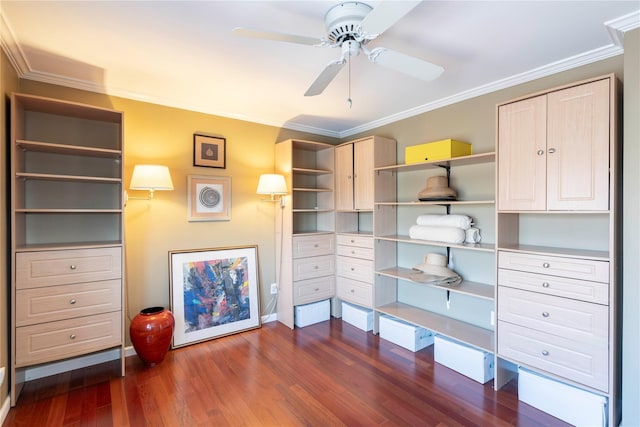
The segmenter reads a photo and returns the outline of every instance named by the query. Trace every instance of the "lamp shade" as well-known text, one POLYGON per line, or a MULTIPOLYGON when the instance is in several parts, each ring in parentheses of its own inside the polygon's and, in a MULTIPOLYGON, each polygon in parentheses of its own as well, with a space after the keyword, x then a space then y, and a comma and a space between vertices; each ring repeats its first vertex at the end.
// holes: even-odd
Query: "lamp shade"
POLYGON ((287 188, 284 176, 277 174, 264 174, 260 176, 260 177, 257 189, 257 194, 276 195, 283 195, 287 194, 287 188))
POLYGON ((174 189, 168 166, 158 165, 135 165, 134 168, 129 188, 132 190, 172 190, 174 189))

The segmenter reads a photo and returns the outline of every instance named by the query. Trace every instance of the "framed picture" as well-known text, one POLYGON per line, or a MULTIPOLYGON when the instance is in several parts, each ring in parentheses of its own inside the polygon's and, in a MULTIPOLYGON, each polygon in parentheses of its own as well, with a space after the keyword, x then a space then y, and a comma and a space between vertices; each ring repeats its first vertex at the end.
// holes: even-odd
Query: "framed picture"
POLYGON ((171 309, 175 318, 175 327, 172 348, 175 348, 260 327, 257 245, 223 248, 176 251, 169 252, 171 309))
POLYGON ((194 166, 198 166, 218 168, 224 169, 226 166, 226 140, 225 138, 195 133, 194 136, 194 166))
POLYGON ((199 176, 191 175, 188 178, 188 221, 227 221, 231 219, 231 181, 230 177, 199 176))

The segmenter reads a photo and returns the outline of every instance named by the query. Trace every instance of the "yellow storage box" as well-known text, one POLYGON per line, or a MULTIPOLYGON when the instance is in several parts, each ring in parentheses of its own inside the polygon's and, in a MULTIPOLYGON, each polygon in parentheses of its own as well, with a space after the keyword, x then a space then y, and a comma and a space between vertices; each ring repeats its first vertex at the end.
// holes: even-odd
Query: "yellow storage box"
POLYGON ((472 155, 472 145, 468 143, 450 139, 443 140, 411 146, 405 148, 405 163, 407 164, 439 160, 468 155, 472 155))

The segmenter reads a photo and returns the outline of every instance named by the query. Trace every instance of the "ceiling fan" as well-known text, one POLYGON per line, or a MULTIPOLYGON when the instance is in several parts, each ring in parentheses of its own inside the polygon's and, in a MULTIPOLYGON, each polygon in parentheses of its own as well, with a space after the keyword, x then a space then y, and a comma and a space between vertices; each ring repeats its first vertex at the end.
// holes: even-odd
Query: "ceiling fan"
POLYGON ((429 82, 436 78, 444 71, 442 67, 402 53, 381 47, 368 50, 366 44, 379 36, 417 6, 421 1, 389 1, 382 1, 374 8, 365 3, 353 1, 339 3, 328 10, 325 16, 325 23, 327 30, 326 37, 316 38, 255 29, 238 27, 232 31, 238 36, 324 47, 341 47, 341 55, 339 59, 330 62, 306 91, 304 96, 313 96, 321 94, 345 65, 350 62, 350 57, 359 55, 361 51, 374 63, 429 82))

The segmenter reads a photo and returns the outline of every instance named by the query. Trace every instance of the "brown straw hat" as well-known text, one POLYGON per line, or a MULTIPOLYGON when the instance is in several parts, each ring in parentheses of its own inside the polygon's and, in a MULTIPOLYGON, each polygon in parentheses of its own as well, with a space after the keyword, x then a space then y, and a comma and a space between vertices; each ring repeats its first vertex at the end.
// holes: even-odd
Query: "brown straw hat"
POLYGON ((448 178, 445 176, 434 176, 428 178, 426 182, 426 187, 418 193, 418 198, 420 201, 443 200, 455 200, 457 197, 457 192, 448 186, 448 178))

